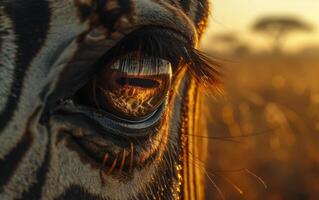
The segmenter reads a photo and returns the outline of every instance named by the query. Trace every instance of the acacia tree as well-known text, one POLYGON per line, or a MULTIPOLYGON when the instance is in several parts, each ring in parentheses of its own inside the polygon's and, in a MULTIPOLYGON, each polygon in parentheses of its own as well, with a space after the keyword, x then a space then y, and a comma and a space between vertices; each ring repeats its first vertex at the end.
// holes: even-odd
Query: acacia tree
POLYGON ((279 53, 282 51, 283 43, 286 37, 291 33, 300 31, 309 32, 312 30, 312 27, 308 24, 302 21, 295 17, 283 16, 284 17, 278 16, 267 16, 269 17, 264 17, 257 20, 253 27, 252 26, 253 31, 261 33, 265 35, 271 39, 272 40, 273 50, 274 52, 279 53))

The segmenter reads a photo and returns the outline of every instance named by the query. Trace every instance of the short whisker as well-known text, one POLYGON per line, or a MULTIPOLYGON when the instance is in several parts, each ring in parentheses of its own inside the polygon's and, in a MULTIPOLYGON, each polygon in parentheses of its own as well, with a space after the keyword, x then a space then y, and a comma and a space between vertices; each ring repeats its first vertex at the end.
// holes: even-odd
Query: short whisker
POLYGON ((106 163, 109 157, 109 155, 110 154, 106 153, 103 158, 102 165, 102 167, 105 166, 106 163))
POLYGON ((110 154, 106 153, 103 158, 101 167, 100 168, 99 173, 101 181, 102 186, 106 185, 105 184, 105 181, 103 172, 103 168, 105 165, 109 157, 109 155, 110 154))
POLYGON ((121 164, 119 169, 118 174, 121 174, 126 160, 126 152, 125 148, 123 148, 122 157, 121 164))
POLYGON ((118 158, 118 154, 116 154, 116 156, 113 162, 111 167, 107 172, 106 174, 109 175, 113 172, 115 167, 117 163, 118 158))
POLYGON ((133 169, 134 154, 134 145, 131 141, 130 146, 130 158, 129 169, 129 173, 131 173, 133 169))

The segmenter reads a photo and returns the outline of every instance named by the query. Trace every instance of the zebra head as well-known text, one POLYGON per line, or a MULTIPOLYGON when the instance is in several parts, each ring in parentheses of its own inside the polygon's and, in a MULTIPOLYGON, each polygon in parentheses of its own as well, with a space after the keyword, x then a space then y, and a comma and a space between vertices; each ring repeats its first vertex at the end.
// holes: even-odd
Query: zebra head
POLYGON ((206 58, 195 49, 206 24, 209 8, 207 0, 25 0, 0 0, 0 193, 0 199, 199 199, 202 195, 200 171, 194 166, 195 156, 203 156, 205 151, 199 153, 196 148, 196 137, 191 137, 197 126, 199 103, 198 88, 202 85, 215 84, 217 72, 212 68, 206 58))

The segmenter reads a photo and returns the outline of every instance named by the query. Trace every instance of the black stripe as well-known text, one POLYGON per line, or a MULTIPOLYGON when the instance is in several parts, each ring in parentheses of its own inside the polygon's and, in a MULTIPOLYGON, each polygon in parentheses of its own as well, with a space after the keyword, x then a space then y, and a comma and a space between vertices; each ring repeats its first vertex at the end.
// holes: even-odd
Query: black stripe
POLYGON ((100 13, 100 19, 102 23, 107 29, 111 31, 115 31, 114 28, 115 23, 123 16, 125 15, 130 16, 130 14, 132 11, 132 4, 130 0, 117 0, 117 2, 119 5, 119 9, 118 9, 111 11, 106 11, 104 10, 104 6, 102 7, 98 10, 100 13))
POLYGON ((15 0, 13 1, 6 1, 2 3, 5 8, 5 10, 9 17, 13 22, 16 35, 16 41, 18 48, 16 57, 16 67, 15 65, 13 84, 11 85, 10 94, 7 99, 4 110, 1 111, 0 116, 0 132, 4 129, 8 122, 12 121, 13 114, 17 106, 20 99, 22 88, 26 73, 29 67, 32 60, 37 54, 44 42, 49 28, 49 22, 50 12, 48 2, 43 0, 32 0, 28 1, 22 0, 15 0))
POLYGON ((90 193, 80 186, 78 185, 73 185, 66 189, 64 193, 55 199, 56 200, 107 200, 109 199, 102 198, 98 196, 90 194, 90 193))
POLYGON ((27 152, 31 146, 33 141, 33 138, 29 132, 26 132, 19 142, 11 152, 4 157, 4 159, 0 159, 0 170, 1 174, 0 179, 0 194, 3 190, 3 188, 10 179, 17 167, 20 161, 24 156, 27 152))
POLYGON ((190 0, 180 0, 180 4, 185 13, 188 13, 190 10, 190 0))
POLYGON ((129 15, 131 11, 132 8, 131 1, 127 0, 118 0, 118 3, 121 9, 122 14, 124 14, 129 15))
POLYGON ((36 182, 32 184, 29 188, 27 192, 24 192, 22 195, 22 199, 30 199, 34 200, 41 199, 41 195, 42 189, 45 183, 46 179, 46 175, 49 169, 50 160, 51 156, 51 150, 50 146, 51 142, 51 138, 50 136, 48 142, 46 146, 46 150, 44 160, 42 164, 39 168, 36 173, 36 182))

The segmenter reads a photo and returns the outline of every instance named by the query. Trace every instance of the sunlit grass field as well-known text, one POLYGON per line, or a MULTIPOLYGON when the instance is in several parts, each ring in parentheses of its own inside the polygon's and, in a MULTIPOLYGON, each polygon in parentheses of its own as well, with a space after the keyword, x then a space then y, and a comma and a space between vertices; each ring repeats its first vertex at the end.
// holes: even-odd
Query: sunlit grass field
POLYGON ((211 139, 203 138, 203 140, 209 140, 209 156, 206 169, 211 179, 207 178, 206 189, 207 199, 224 199, 235 200, 240 199, 255 200, 303 200, 310 199, 315 200, 319 199, 319 69, 319 56, 291 55, 274 56, 270 55, 250 55, 230 58, 222 61, 224 75, 223 80, 225 88, 225 97, 207 98, 205 102, 205 111, 208 118, 208 128, 211 139))

